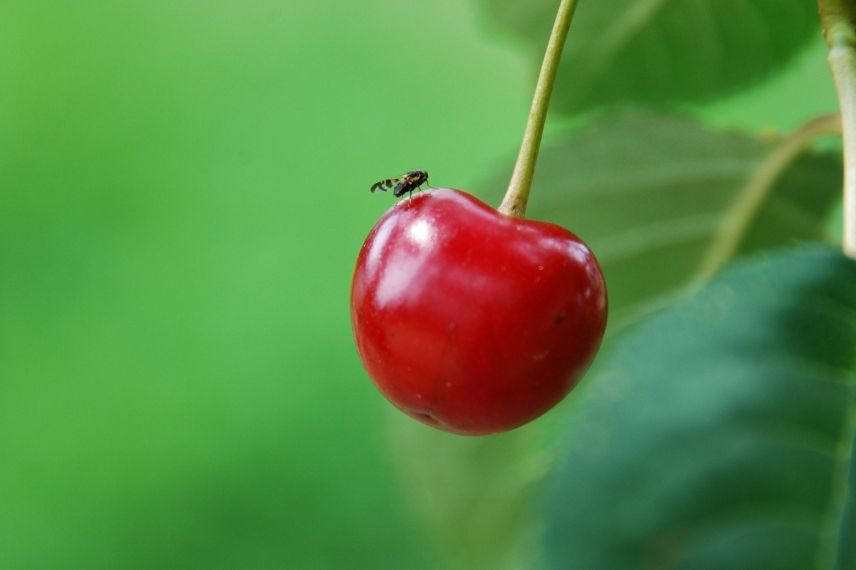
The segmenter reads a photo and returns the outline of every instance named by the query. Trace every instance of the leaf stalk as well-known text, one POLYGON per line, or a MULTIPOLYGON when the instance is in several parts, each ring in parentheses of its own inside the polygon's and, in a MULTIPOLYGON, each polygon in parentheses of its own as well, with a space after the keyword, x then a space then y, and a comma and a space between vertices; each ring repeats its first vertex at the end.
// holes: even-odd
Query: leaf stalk
POLYGON ((787 136, 777 145, 771 151, 755 170, 742 189, 737 200, 729 211, 718 229, 716 238, 702 261, 694 281, 697 286, 705 283, 736 254, 759 210, 782 175, 806 150, 819 137, 841 134, 841 121, 838 113, 813 118, 787 136))

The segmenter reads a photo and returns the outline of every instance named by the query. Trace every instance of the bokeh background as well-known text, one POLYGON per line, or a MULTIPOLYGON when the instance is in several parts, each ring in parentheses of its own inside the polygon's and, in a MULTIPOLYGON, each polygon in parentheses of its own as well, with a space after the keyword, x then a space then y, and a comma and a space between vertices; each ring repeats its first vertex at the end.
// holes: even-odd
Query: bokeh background
MULTIPOLYGON (((103 568, 443 568, 443 550, 411 501, 420 478, 402 478, 394 433, 399 421, 367 379, 352 344, 348 308, 350 276, 362 239, 393 198, 368 193, 370 183, 415 168, 429 169, 433 185, 471 188, 492 201, 503 190, 483 184, 509 169, 527 114, 534 69, 520 45, 487 24, 484 5, 473 2, 372 0, 330 3, 295 0, 117 2, 10 0, 0 3, 0 569, 103 568)), ((685 109, 711 124, 752 132, 787 129, 836 106, 819 37, 771 81, 712 104, 685 109)), ((548 136, 578 119, 553 121, 548 136)), ((447 529, 452 536, 475 531, 464 524, 447 529)))

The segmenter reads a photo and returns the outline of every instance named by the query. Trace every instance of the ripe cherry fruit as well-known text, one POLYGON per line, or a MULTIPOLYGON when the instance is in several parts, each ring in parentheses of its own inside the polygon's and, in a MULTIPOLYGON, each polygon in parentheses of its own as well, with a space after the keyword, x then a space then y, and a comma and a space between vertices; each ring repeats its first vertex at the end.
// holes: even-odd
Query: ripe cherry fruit
POLYGON ((351 312, 357 347, 367 371, 381 392, 397 407, 418 420, 444 430, 462 434, 486 434, 512 429, 532 420, 559 402, 572 388, 592 360, 605 330, 607 305, 604 280, 596 259, 586 245, 571 232, 552 224, 507 216, 468 194, 454 189, 435 189, 400 201, 381 218, 365 241, 358 258, 351 291, 351 312))

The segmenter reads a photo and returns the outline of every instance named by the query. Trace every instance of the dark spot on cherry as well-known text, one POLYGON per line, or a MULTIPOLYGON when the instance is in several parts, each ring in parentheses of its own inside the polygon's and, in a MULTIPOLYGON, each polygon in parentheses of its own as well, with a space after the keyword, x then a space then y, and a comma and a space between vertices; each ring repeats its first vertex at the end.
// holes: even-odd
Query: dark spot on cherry
POLYGON ((436 426, 440 425, 441 422, 429 412, 414 412, 414 415, 422 421, 430 425, 436 426))

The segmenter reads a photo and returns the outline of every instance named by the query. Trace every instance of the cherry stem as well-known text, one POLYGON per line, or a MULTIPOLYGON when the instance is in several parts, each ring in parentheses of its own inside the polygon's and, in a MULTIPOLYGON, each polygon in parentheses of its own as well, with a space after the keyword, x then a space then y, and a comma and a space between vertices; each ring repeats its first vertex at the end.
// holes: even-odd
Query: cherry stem
POLYGON ((856 3, 852 0, 818 0, 824 37, 829 48, 828 60, 837 90, 843 130, 844 164, 844 218, 843 249, 846 256, 856 259, 856 3))
POLYGON ((577 0, 561 0, 557 15, 546 50, 536 87, 522 143, 508 189, 498 210, 503 214, 514 217, 524 217, 531 187, 550 100, 566 38, 577 4, 577 0))

